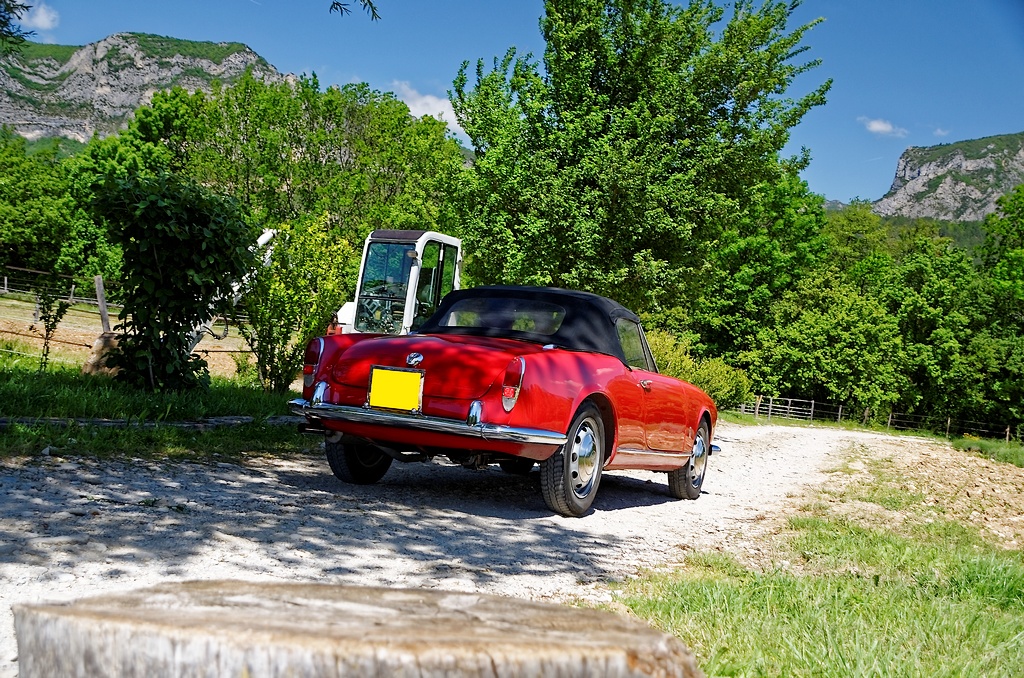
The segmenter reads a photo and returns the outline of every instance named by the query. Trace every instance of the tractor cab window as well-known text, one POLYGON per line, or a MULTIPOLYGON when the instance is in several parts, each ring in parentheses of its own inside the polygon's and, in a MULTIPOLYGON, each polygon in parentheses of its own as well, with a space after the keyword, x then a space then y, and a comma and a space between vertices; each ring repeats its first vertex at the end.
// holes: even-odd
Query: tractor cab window
POLYGON ((416 295, 416 310, 411 329, 416 330, 437 308, 441 299, 453 289, 456 263, 458 252, 457 248, 451 245, 443 245, 436 241, 428 241, 424 247, 416 295))
POLYGON ((368 249, 357 303, 355 328, 361 332, 397 333, 402 324, 411 271, 416 257, 414 244, 402 243, 372 242, 368 249))

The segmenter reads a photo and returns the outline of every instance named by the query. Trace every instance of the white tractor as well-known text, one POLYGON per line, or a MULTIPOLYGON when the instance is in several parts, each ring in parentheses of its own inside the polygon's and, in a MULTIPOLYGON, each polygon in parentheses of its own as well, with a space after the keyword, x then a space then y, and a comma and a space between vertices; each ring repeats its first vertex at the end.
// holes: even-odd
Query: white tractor
POLYGON ((438 232, 413 230, 374 230, 365 241, 354 300, 344 304, 337 314, 338 322, 327 333, 363 333, 406 334, 413 331, 436 310, 441 299, 452 290, 459 289, 461 266, 461 240, 438 232))

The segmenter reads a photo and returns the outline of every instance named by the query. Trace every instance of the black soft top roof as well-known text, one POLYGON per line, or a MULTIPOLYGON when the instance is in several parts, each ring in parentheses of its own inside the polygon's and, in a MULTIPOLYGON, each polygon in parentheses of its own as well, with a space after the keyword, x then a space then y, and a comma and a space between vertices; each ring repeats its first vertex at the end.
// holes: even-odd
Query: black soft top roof
POLYGON ((443 298, 436 312, 419 327, 418 333, 463 334, 520 339, 545 344, 553 344, 568 349, 597 352, 612 355, 626 362, 615 327, 616 320, 623 317, 639 324, 639 318, 631 311, 613 300, 591 293, 556 288, 519 286, 483 286, 453 291, 443 298), (447 316, 449 310, 456 302, 476 298, 512 298, 553 303, 565 308, 565 316, 557 330, 549 335, 498 328, 482 327, 451 327, 441 324, 447 316))

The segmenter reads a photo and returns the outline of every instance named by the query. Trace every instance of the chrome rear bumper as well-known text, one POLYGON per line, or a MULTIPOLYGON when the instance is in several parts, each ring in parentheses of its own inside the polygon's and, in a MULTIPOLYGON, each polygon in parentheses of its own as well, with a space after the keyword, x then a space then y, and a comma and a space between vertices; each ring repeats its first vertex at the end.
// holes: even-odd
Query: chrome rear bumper
POLYGON ((421 415, 323 403, 312 404, 304 399, 296 399, 289 402, 293 412, 312 420, 339 421, 395 427, 478 438, 489 441, 497 441, 558 446, 568 441, 564 433, 539 429, 512 427, 479 422, 474 415, 479 409, 471 410, 470 422, 421 415))

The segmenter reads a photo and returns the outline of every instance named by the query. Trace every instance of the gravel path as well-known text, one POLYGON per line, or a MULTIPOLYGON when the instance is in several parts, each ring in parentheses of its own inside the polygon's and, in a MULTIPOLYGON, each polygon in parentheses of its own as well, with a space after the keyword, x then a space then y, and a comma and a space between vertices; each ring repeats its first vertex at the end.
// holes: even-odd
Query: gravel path
POLYGON ((615 471, 604 476, 593 512, 579 520, 552 515, 540 496, 537 470, 526 478, 503 474, 496 467, 475 471, 443 464, 395 464, 377 486, 347 486, 334 479, 321 456, 252 459, 246 465, 103 461, 53 457, 0 461, 0 677, 16 676, 16 652, 11 604, 69 599, 177 580, 206 579, 284 580, 471 590, 536 599, 605 601, 611 598, 604 582, 626 578, 641 568, 677 562, 685 550, 724 549, 756 553, 763 527, 788 509, 791 497, 825 480, 823 471, 836 463, 852 442, 882 436, 826 429, 721 424, 714 440, 723 450, 711 458, 703 496, 697 501, 671 500, 663 474, 615 471))

